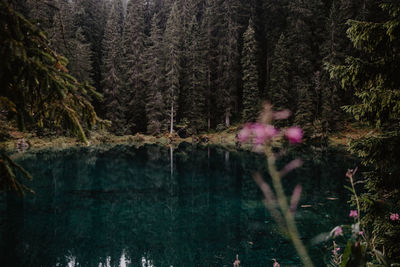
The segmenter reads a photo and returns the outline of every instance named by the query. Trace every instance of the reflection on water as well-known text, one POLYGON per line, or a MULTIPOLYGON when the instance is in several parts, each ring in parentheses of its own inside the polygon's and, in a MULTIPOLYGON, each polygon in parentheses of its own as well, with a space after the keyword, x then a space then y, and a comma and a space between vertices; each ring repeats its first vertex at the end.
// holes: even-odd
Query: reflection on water
MULTIPOLYGON (((2 266, 94 266, 98 267, 113 266, 168 266, 231 266, 237 253, 244 266, 270 266, 274 257, 286 265, 296 265, 299 261, 290 243, 279 234, 279 230, 261 203, 262 196, 250 175, 257 170, 266 174, 263 157, 249 152, 229 152, 217 147, 197 147, 182 144, 179 148, 152 146, 138 148, 123 146, 108 148, 90 148, 72 149, 56 152, 27 153, 19 158, 20 163, 30 171, 35 178, 30 185, 36 192, 36 196, 29 196, 22 201, 10 195, 1 197, 0 211, 1 257, 2 266)), ((345 170, 351 166, 351 161, 340 153, 333 152, 322 154, 307 152, 302 155, 306 165, 285 178, 284 184, 289 194, 298 182, 304 187, 301 204, 312 206, 298 210, 296 217, 304 242, 308 243, 311 238, 321 232, 328 231, 345 220, 347 213, 346 202, 348 198, 343 188, 345 170), (340 200, 330 200, 338 196, 340 200)), ((323 245, 310 248, 315 262, 322 264, 323 245)), ((281 166, 294 156, 282 159, 281 166)))

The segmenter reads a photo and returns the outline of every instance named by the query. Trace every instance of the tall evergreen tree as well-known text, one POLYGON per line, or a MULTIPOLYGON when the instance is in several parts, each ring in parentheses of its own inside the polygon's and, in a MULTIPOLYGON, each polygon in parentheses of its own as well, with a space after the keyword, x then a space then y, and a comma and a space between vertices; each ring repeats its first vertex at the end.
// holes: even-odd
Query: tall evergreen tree
POLYGON ((276 109, 291 109, 295 106, 294 91, 294 86, 292 80, 291 62, 289 46, 288 45, 287 40, 284 34, 281 35, 275 49, 270 78, 269 98, 276 109))
POLYGON ((252 22, 250 19, 248 27, 246 31, 243 35, 243 43, 242 57, 241 61, 243 73, 242 80, 243 78, 243 112, 242 119, 245 121, 256 121, 260 107, 260 92, 258 86, 258 81, 259 77, 257 67, 257 45, 255 37, 255 32, 253 28, 252 22))
POLYGON ((102 57, 102 41, 104 33, 104 30, 107 18, 107 13, 106 6, 107 2, 104 0, 72 0, 73 6, 73 13, 74 23, 76 27, 81 27, 83 35, 85 39, 90 45, 92 52, 92 56, 91 58, 93 71, 92 73, 93 85, 97 88, 101 89, 101 83, 102 79, 101 75, 102 57))
POLYGON ((126 110, 125 103, 122 98, 123 96, 121 92, 122 83, 121 78, 122 46, 121 48, 123 24, 123 4, 122 0, 113 0, 110 13, 108 17, 103 40, 103 62, 102 73, 103 80, 102 85, 104 93, 104 112, 107 119, 111 120, 112 124, 111 130, 117 134, 122 134, 126 132, 126 121, 125 116, 126 110))
POLYGON ((217 53, 216 58, 217 66, 216 89, 217 87, 216 98, 216 102, 223 118, 225 127, 229 127, 232 115, 238 110, 238 105, 237 101, 238 93, 238 86, 240 79, 238 67, 240 63, 238 42, 239 40, 239 27, 237 21, 237 12, 240 5, 237 0, 231 0, 227 1, 221 1, 216 3, 216 17, 218 21, 216 25, 217 53))
POLYGON ((145 109, 146 86, 144 74, 145 60, 145 48, 147 40, 144 30, 145 30, 144 3, 139 0, 132 0, 128 2, 123 35, 124 57, 123 71, 126 84, 124 95, 126 101, 127 109, 126 115, 128 126, 131 132, 145 132, 147 124, 146 120, 145 109))
POLYGON ((75 25, 74 18, 71 14, 73 10, 70 2, 66 0, 58 0, 54 2, 54 8, 57 9, 53 17, 53 22, 50 28, 47 29, 51 46, 54 50, 68 58, 68 67, 70 71, 79 81, 93 84, 92 76, 93 72, 92 64, 93 54, 90 45, 87 41, 85 36, 84 36, 82 28, 75 25))
POLYGON ((206 67, 204 57, 204 40, 199 27, 196 16, 193 14, 192 20, 189 26, 188 51, 188 62, 187 66, 188 84, 188 96, 187 94, 188 102, 187 117, 189 121, 189 126, 195 133, 205 128, 206 119, 204 115, 205 99, 205 89, 207 85, 206 67))
POLYGON ((166 129, 166 112, 164 102, 163 94, 165 87, 165 81, 164 66, 165 62, 163 54, 163 36, 159 25, 160 23, 160 18, 159 14, 155 14, 152 19, 152 23, 150 35, 150 45, 147 50, 147 57, 146 78, 148 86, 146 106, 147 126, 147 132, 151 134, 158 134, 166 129))
POLYGON ((400 262, 400 248, 396 240, 400 238, 400 228, 389 220, 389 214, 398 208, 400 196, 398 188, 400 188, 400 168, 398 163, 400 159, 399 147, 400 143, 400 93, 399 89, 400 81, 400 57, 398 51, 400 47, 399 34, 400 36, 400 19, 398 15, 400 11, 400 4, 396 1, 388 1, 380 5, 387 12, 385 17, 378 22, 353 20, 349 21, 348 36, 359 53, 356 57, 352 55, 348 56, 344 65, 328 65, 333 77, 340 80, 343 87, 353 89, 358 100, 355 104, 347 106, 346 110, 357 120, 371 124, 381 129, 383 133, 378 135, 367 136, 351 143, 350 149, 362 159, 362 163, 367 166, 370 171, 364 173, 366 192, 361 195, 361 208, 364 215, 361 223, 374 234, 374 249, 385 251, 390 260, 387 262, 400 262))
POLYGON ((181 22, 179 14, 178 6, 178 2, 174 2, 173 6, 168 19, 164 36, 164 47, 166 55, 166 84, 165 101, 169 116, 169 130, 172 134, 174 130, 174 125, 176 118, 176 113, 178 109, 177 101, 179 96, 180 90, 181 50, 180 52, 181 44, 181 27, 180 29, 181 22))
POLYGON ((309 133, 312 131, 312 124, 315 118, 315 107, 314 103, 315 99, 312 80, 314 72, 313 59, 314 61, 315 56, 312 49, 313 38, 312 17, 313 15, 310 2, 305 0, 294 0, 289 5, 289 24, 288 39, 291 47, 290 48, 293 58, 292 64, 294 69, 293 76, 293 83, 296 90, 297 105, 294 111, 295 115, 295 123, 301 126, 309 133))

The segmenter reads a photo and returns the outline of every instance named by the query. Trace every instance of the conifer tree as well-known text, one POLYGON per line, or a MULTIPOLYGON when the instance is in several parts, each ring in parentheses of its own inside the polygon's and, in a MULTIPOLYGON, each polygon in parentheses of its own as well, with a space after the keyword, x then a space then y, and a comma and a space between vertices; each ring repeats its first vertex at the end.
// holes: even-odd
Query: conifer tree
POLYGON ((295 123, 303 127, 307 134, 312 131, 312 123, 315 118, 315 99, 312 80, 314 72, 313 69, 313 60, 315 57, 312 52, 313 35, 312 20, 313 15, 309 1, 303 0, 295 0, 289 4, 289 25, 288 38, 290 45, 290 50, 293 57, 292 65, 294 70, 293 75, 293 84, 296 90, 297 105, 293 111, 295 115, 295 123))
POLYGON ((146 87, 144 74, 145 60, 145 46, 147 42, 145 32, 145 22, 143 1, 137 0, 128 1, 126 18, 124 23, 123 38, 124 54, 123 73, 126 84, 123 95, 127 109, 126 117, 127 119, 127 126, 131 132, 145 132, 147 125, 145 111, 145 101, 146 95, 145 91, 146 87))
POLYGON ((122 98, 121 89, 122 85, 121 76, 122 48, 121 46, 123 25, 123 4, 121 0, 113 0, 110 13, 107 22, 104 35, 103 44, 103 62, 102 73, 103 80, 102 85, 104 93, 104 102, 105 106, 104 109, 106 118, 112 121, 111 131, 117 134, 123 134, 127 130, 125 125, 126 121, 124 112, 125 104, 122 98))
POLYGON ((243 35, 243 43, 242 57, 241 61, 243 74, 242 78, 243 80, 243 113, 242 117, 243 121, 254 121, 258 118, 258 114, 260 106, 260 92, 258 86, 258 80, 259 78, 256 61, 257 62, 256 54, 257 56, 257 45, 255 37, 255 32, 253 28, 252 22, 250 19, 248 27, 246 31, 243 35))
POLYGON ((90 44, 86 42, 83 32, 81 28, 77 28, 75 34, 75 38, 71 42, 71 46, 72 54, 68 57, 69 61, 68 65, 72 74, 81 82, 88 82, 90 85, 92 82, 91 73, 92 75, 92 62, 91 60, 92 56, 92 52, 90 48, 90 44))
POLYGON ((150 45, 147 50, 147 55, 146 78, 148 86, 146 106, 147 126, 147 132, 154 135, 160 133, 166 129, 166 112, 164 102, 163 94, 165 86, 164 72, 163 41, 163 37, 162 32, 159 26, 160 22, 160 17, 158 13, 153 15, 150 36, 150 45))
MULTIPOLYGON (((107 18, 107 12, 106 7, 107 1, 103 0, 72 0, 73 8, 73 12, 72 14, 74 22, 74 26, 82 28, 82 32, 85 39, 90 45, 92 52, 91 58, 93 71, 91 75, 94 83, 93 85, 97 88, 101 89, 101 83, 102 79, 101 75, 102 57, 102 41, 104 33, 104 30, 107 18)), ((76 29, 73 31, 76 32, 76 29)))
POLYGON ((206 79, 207 79, 205 87, 206 87, 205 91, 206 101, 205 113, 207 120, 207 130, 209 131, 211 128, 211 120, 212 104, 215 97, 214 96, 212 90, 212 70, 214 66, 212 58, 212 52, 213 48, 212 43, 213 36, 212 35, 212 28, 213 8, 212 3, 214 2, 210 0, 206 0, 204 4, 204 13, 202 17, 201 30, 202 41, 204 50, 204 59, 206 67, 206 79))
POLYGON ((223 118, 225 127, 229 127, 231 118, 234 112, 238 110, 237 100, 238 94, 238 86, 240 78, 238 65, 240 64, 238 40, 239 42, 239 29, 237 21, 237 11, 240 5, 237 0, 230 0, 228 1, 221 1, 215 4, 217 6, 216 11, 216 19, 218 20, 216 25, 217 39, 217 49, 218 53, 216 57, 217 62, 216 93, 217 97, 216 102, 223 118))
POLYGON ((101 121, 97 116, 92 105, 87 99, 89 94, 96 97, 100 97, 93 87, 80 83, 68 73, 66 66, 67 60, 53 51, 48 45, 48 41, 45 36, 40 30, 21 15, 16 12, 3 0, 0 4, 1 17, 1 25, 8 25, 0 28, 0 36, 4 37, 4 45, 1 54, 2 61, 0 75, 1 87, 0 93, 1 109, 5 108, 17 120, 19 128, 23 131, 27 129, 48 127, 49 128, 60 127, 69 130, 86 142, 86 137, 84 129, 88 129, 96 123, 101 121))
POLYGON ((202 37, 196 16, 193 14, 192 20, 189 26, 188 51, 188 62, 187 66, 188 84, 188 93, 187 97, 188 101, 187 117, 189 121, 189 126, 195 133, 205 128, 205 123, 206 121, 204 116, 205 98, 205 89, 207 84, 206 75, 206 68, 204 58, 204 46, 202 37))
POLYGON ((181 42, 180 38, 181 34, 181 29, 180 27, 181 23, 179 15, 178 4, 176 1, 173 5, 168 19, 164 36, 164 47, 166 55, 166 71, 166 84, 165 101, 169 116, 169 132, 173 133, 174 129, 174 125, 176 118, 176 113, 178 109, 177 102, 180 91, 180 87, 181 53, 180 49, 181 47, 181 42))
POLYGON ((400 159, 399 149, 400 141, 400 95, 399 90, 400 78, 399 73, 400 69, 400 57, 397 51, 400 49, 400 42, 398 38, 400 31, 400 20, 399 16, 400 8, 398 1, 388 1, 380 5, 387 15, 379 22, 352 20, 348 22, 349 28, 347 32, 351 41, 358 52, 357 56, 349 55, 344 65, 327 65, 333 77, 340 80, 343 87, 353 89, 358 100, 355 104, 346 106, 345 110, 352 115, 356 120, 368 123, 381 129, 382 134, 368 136, 352 142, 350 148, 352 152, 357 154, 362 160, 363 165, 368 166, 368 172, 364 172, 366 192, 361 195, 361 209, 364 215, 362 219, 364 226, 370 228, 375 236, 374 249, 385 252, 389 262, 400 262, 400 249, 396 240, 400 238, 400 229, 389 220, 389 214, 398 207, 400 180, 400 168, 398 163, 400 159))
POLYGON ((53 21, 51 28, 47 29, 51 47, 60 54, 68 58, 69 61, 67 66, 72 74, 76 78, 81 82, 88 82, 89 84, 93 84, 92 73, 93 75, 93 61, 92 63, 93 54, 91 48, 84 35, 81 27, 77 27, 71 15, 73 10, 70 2, 65 0, 58 0, 54 2, 54 9, 58 10, 54 14, 52 21, 53 21))
POLYGON ((291 64, 290 51, 288 45, 287 40, 284 34, 281 34, 275 49, 270 78, 269 95, 271 101, 275 108, 279 110, 282 109, 291 109, 295 106, 294 91, 294 86, 292 82, 291 64))

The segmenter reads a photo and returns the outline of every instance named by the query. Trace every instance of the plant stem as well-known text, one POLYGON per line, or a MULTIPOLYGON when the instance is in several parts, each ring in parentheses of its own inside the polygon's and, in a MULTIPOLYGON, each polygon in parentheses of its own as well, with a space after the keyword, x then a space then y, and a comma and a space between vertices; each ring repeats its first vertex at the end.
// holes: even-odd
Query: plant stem
POLYGON ((357 217, 359 225, 360 225, 360 206, 358 196, 357 194, 354 186, 353 175, 351 175, 350 178, 350 180, 353 191, 356 201, 358 214, 357 214, 358 216, 357 217))
POLYGON ((270 174, 272 178, 272 182, 276 193, 279 206, 283 214, 285 222, 286 222, 289 235, 297 252, 301 259, 305 267, 313 267, 313 264, 309 256, 305 247, 300 238, 299 232, 297 228, 293 214, 290 210, 283 188, 280 175, 276 167, 275 162, 275 158, 270 146, 266 145, 265 148, 265 153, 267 157, 267 161, 270 174))

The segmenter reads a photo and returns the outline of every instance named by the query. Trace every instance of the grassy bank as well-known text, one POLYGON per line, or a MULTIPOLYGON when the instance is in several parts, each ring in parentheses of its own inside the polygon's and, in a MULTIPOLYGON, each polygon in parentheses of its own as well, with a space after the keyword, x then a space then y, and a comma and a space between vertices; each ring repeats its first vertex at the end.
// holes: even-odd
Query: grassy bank
MULTIPOLYGON (((193 143, 210 144, 224 146, 231 149, 236 148, 236 134, 239 130, 239 126, 233 126, 223 131, 219 132, 204 133, 197 136, 186 138, 181 138, 177 135, 172 135, 167 134, 156 136, 142 134, 118 136, 112 134, 106 131, 100 131, 90 132, 88 136, 88 144, 83 143, 76 138, 72 137, 56 136, 40 137, 33 133, 26 133, 11 129, 7 133, 8 137, 7 141, 0 142, 0 147, 4 148, 8 151, 12 151, 17 149, 22 139, 27 143, 30 149, 38 150, 48 148, 55 148, 60 149, 78 146, 92 146, 106 144, 127 144, 140 146, 145 144, 174 145, 178 145, 183 142, 193 143)), ((355 124, 347 124, 341 131, 333 133, 329 137, 329 145, 334 146, 346 146, 352 140, 371 134, 376 135, 377 131, 363 125, 355 124)), ((240 146, 244 149, 252 149, 252 144, 247 144, 240 146)))

